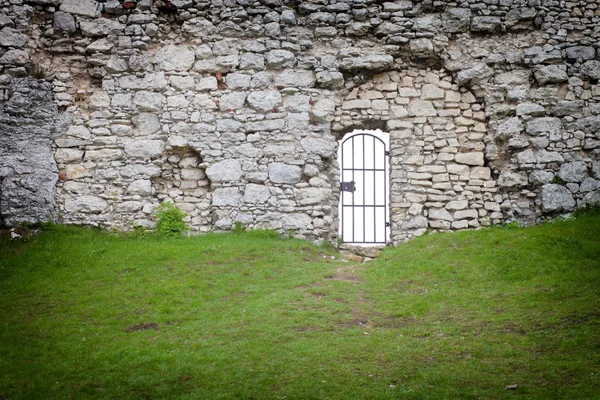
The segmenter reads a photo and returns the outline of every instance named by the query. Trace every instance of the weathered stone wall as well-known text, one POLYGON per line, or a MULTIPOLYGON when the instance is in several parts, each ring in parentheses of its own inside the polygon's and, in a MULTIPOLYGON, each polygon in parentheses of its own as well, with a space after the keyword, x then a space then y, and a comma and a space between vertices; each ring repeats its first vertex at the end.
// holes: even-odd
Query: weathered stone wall
POLYGON ((317 0, 304 1, 260 0, 148 1, 36 0, 29 3, 0 0, 0 84, 7 86, 17 77, 46 75, 53 85, 54 101, 71 123, 55 135, 53 147, 61 178, 57 185, 57 207, 63 221, 127 229, 134 225, 151 226, 152 207, 169 197, 189 214, 189 226, 200 231, 229 229, 236 223, 293 231, 304 237, 333 239, 337 236, 338 166, 335 157, 338 139, 354 128, 380 128, 390 132, 392 242, 399 242, 425 231, 470 228, 514 219, 530 221, 600 200, 600 22, 600 7, 598 1, 518 0, 420 1, 399 0, 394 2, 317 0))
POLYGON ((55 200, 55 185, 59 176, 52 152, 52 137, 56 127, 58 110, 53 102, 50 83, 26 79, 12 79, 9 85, 0 93, 3 99, 0 109, 0 226, 51 221, 56 217, 54 204, 55 200))

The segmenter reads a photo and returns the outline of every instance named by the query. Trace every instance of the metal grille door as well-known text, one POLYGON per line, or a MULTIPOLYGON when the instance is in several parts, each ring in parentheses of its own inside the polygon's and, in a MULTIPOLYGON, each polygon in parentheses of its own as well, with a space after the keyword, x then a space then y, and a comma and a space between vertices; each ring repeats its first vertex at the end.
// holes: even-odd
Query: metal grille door
POLYGON ((372 134, 360 133, 348 137, 342 141, 340 151, 341 182, 340 219, 342 240, 346 243, 383 244, 387 243, 389 234, 388 212, 387 205, 389 179, 387 168, 389 154, 384 141, 372 134))

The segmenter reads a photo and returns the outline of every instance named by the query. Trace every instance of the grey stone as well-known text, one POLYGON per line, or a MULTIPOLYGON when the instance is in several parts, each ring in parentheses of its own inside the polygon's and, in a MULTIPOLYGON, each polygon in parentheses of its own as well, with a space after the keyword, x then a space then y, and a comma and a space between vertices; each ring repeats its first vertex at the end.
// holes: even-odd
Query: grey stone
POLYGON ((563 156, 560 153, 543 150, 539 150, 536 155, 536 159, 538 163, 564 162, 564 160, 563 156))
POLYGON ((442 22, 439 16, 435 14, 428 14, 414 19, 413 20, 413 29, 417 31, 435 32, 442 26, 442 22))
POLYGON ((587 167, 585 162, 581 161, 572 161, 574 162, 563 163, 558 173, 558 175, 563 181, 568 182, 573 182, 578 183, 582 181, 587 175, 587 167))
POLYGON ((294 66, 295 62, 295 58, 294 53, 286 50, 273 50, 268 52, 266 56, 266 60, 268 67, 275 69, 279 69, 290 68, 294 66))
POLYGON ((81 31, 84 36, 93 37, 104 36, 108 35, 112 33, 120 33, 125 29, 125 25, 121 24, 115 20, 106 18, 99 18, 92 21, 81 21, 80 26, 81 31))
POLYGON ((568 76, 565 70, 556 65, 549 65, 540 67, 534 70, 534 75, 536 79, 540 85, 544 85, 550 83, 559 83, 568 81, 568 76))
POLYGON ((585 104, 583 100, 574 100, 570 101, 566 100, 559 100, 556 105, 554 112, 555 115, 559 117, 570 116, 575 115, 581 113, 583 109, 585 104))
POLYGON ((237 73, 230 73, 226 75, 225 80, 228 88, 232 90, 241 89, 245 89, 249 87, 251 79, 251 75, 247 74, 237 73))
POLYGON ((132 117, 132 124, 136 127, 140 134, 144 135, 148 135, 156 132, 161 129, 161 124, 157 114, 153 113, 138 113, 132 117))
POLYGON ((386 12, 392 12, 390 13, 401 11, 407 11, 411 10, 414 6, 412 1, 406 0, 398 0, 400 1, 390 2, 383 2, 383 11, 386 12))
POLYGON ((126 154, 130 157, 148 159, 156 158, 164 152, 165 146, 165 142, 161 140, 155 140, 136 139, 132 140, 127 140, 124 149, 126 154))
POLYGON ((254 204, 262 204, 267 202, 271 196, 269 188, 263 185, 254 184, 250 183, 246 186, 244 196, 244 202, 254 204))
POLYGON ((566 56, 569 61, 574 62, 579 60, 584 61, 593 60, 595 57, 595 49, 590 46, 574 46, 566 48, 566 56))
POLYGON ((594 191, 600 188, 600 181, 589 177, 587 177, 581 182, 580 187, 580 192, 585 193, 592 191, 594 191))
POLYGON ((587 134, 596 134, 599 132, 598 128, 600 125, 600 115, 596 115, 578 119, 573 123, 567 125, 569 129, 580 130, 587 134))
POLYGON ((275 75, 274 83, 278 87, 311 87, 315 85, 316 79, 314 73, 311 71, 297 71, 287 70, 275 75))
POLYGON ((169 71, 186 71, 193 67, 195 59, 195 55, 193 50, 186 46, 179 46, 170 44, 159 49, 154 56, 154 62, 160 70, 169 71))
POLYGON ((596 81, 600 80, 600 61, 595 60, 591 60, 585 62, 580 68, 580 72, 582 77, 592 81, 596 81))
POLYGON ((516 155, 517 162, 522 165, 523 164, 534 164, 536 161, 536 157, 532 150, 528 149, 522 152, 521 152, 516 155))
POLYGON ((430 39, 422 38, 414 39, 409 42, 409 49, 412 56, 418 59, 425 59, 434 56, 434 49, 433 44, 430 39))
POLYGON ((53 16, 53 27, 56 29, 71 33, 75 32, 77 28, 74 17, 70 14, 62 11, 56 11, 53 16))
POLYGON ((206 19, 201 17, 197 17, 185 21, 181 27, 182 31, 193 37, 204 39, 213 35, 217 33, 217 29, 211 22, 206 19))
POLYGON ((547 213, 565 211, 570 211, 574 209, 576 204, 570 191, 566 187, 555 184, 547 184, 542 186, 541 193, 542 210, 547 213))
POLYGON ((405 230, 422 229, 427 227, 428 223, 428 219, 422 216, 417 216, 415 217, 407 220, 402 223, 401 228, 401 229, 405 230))
POLYGON ((238 206, 242 199, 242 195, 237 187, 228 187, 224 188, 218 188, 213 192, 212 199, 212 204, 215 206, 238 206))
POLYGON ((597 206, 600 205, 600 190, 595 190, 597 191, 590 192, 585 195, 583 199, 586 205, 593 205, 597 206))
POLYGON ((363 56, 345 58, 338 64, 341 71, 354 72, 362 70, 377 72, 389 68, 393 64, 394 60, 391 55, 383 54, 371 54, 363 56))
POLYGON ((219 108, 221 111, 236 110, 240 109, 243 107, 246 100, 246 94, 241 92, 232 92, 234 93, 229 93, 222 96, 219 100, 219 108))
POLYGON ((216 163, 211 166, 206 170, 206 174, 211 181, 218 182, 237 181, 242 177, 242 173, 241 166, 238 160, 232 159, 227 159, 216 163))
POLYGON ((249 53, 245 53, 240 56, 239 68, 243 70, 251 69, 254 70, 263 70, 265 67, 265 60, 263 54, 249 53))
POLYGON ((524 127, 521 121, 518 117, 512 117, 505 121, 499 125, 496 130, 495 137, 499 139, 506 139, 517 136, 523 131, 524 127))
POLYGON ((133 99, 133 103, 142 111, 159 111, 162 107, 165 102, 165 96, 159 93, 152 92, 148 91, 137 91, 133 99))
POLYGON ((336 154, 337 145, 333 140, 328 140, 324 138, 312 137, 303 138, 300 142, 302 147, 307 153, 311 154, 315 154, 326 159, 332 159, 336 154))
POLYGON ((332 99, 319 99, 314 105, 311 110, 311 115, 316 121, 323 122, 330 122, 334 119, 335 103, 332 99))
POLYGON ((114 46, 109 40, 105 39, 100 39, 93 42, 89 45, 86 48, 86 52, 89 53, 109 53, 114 47, 114 46))
POLYGON ((134 195, 147 196, 152 195, 152 185, 150 180, 146 179, 140 179, 132 181, 127 188, 127 192, 134 195))
POLYGON ((344 84, 344 78, 342 73, 335 71, 321 71, 316 74, 316 81, 320 87, 331 89, 341 89, 344 84))
POLYGON ((290 10, 283 10, 280 15, 280 23, 281 23, 285 25, 295 25, 296 23, 296 17, 294 11, 290 10))
POLYGON ((467 153, 457 153, 454 157, 454 159, 457 163, 475 166, 483 166, 484 164, 483 153, 479 152, 471 152, 467 153))
POLYGON ((66 212, 73 213, 100 213, 107 210, 108 206, 107 202, 101 198, 96 196, 78 196, 77 198, 65 200, 64 208, 66 212))
POLYGON ((437 116, 437 113, 431 101, 425 100, 416 99, 411 101, 408 105, 408 112, 409 116, 421 117, 424 116, 437 116))
POLYGON ((528 183, 528 178, 526 174, 522 173, 515 172, 509 171, 502 171, 498 179, 498 186, 509 188, 526 186, 528 183))
POLYGON ((481 83, 486 81, 490 79, 494 74, 494 70, 488 66, 484 63, 477 63, 469 68, 459 71, 456 77, 457 82, 459 86, 464 86, 470 84, 472 85, 481 83))
POLYGON ((13 47, 20 48, 26 45, 28 40, 28 36, 18 30, 12 28, 4 27, 0 32, 0 46, 9 47, 13 47))
POLYGON ((247 100, 249 106, 258 111, 265 112, 271 112, 274 108, 282 105, 282 98, 280 93, 276 91, 256 91, 258 92, 253 92, 248 95, 247 100))
POLYGON ((293 185, 299 182, 302 176, 302 170, 300 167, 283 163, 274 162, 269 164, 268 167, 269 179, 274 183, 289 184, 293 185))
POLYGON ((527 122, 526 127, 526 132, 531 135, 537 136, 542 135, 548 136, 551 135, 556 134, 561 130, 562 124, 560 118, 550 117, 534 118, 527 122))
POLYGON ((62 0, 60 7, 60 11, 72 14, 95 18, 100 17, 101 13, 101 4, 93 0, 62 0))
POLYGON ((471 19, 470 30, 473 32, 489 33, 493 33, 502 31, 502 21, 500 17, 490 16, 476 16, 471 19))
POLYGON ((327 188, 320 188, 308 187, 310 188, 295 189, 295 194, 296 200, 300 206, 323 204, 331 197, 331 189, 327 188))
POLYGON ((469 30, 471 14, 471 10, 468 8, 447 8, 442 15, 442 22, 444 31, 451 33, 456 33, 465 32, 469 30))
POLYGON ((429 219, 436 220, 438 220, 453 221, 454 219, 446 209, 440 208, 431 208, 429 211, 429 219))
POLYGON ((551 172, 543 170, 535 170, 530 173, 529 178, 530 183, 534 185, 539 186, 549 183, 552 181, 555 175, 551 172))
POLYGON ((0 64, 5 64, 14 65, 18 66, 25 65, 29 62, 29 52, 22 50, 8 50, 0 59, 0 64))

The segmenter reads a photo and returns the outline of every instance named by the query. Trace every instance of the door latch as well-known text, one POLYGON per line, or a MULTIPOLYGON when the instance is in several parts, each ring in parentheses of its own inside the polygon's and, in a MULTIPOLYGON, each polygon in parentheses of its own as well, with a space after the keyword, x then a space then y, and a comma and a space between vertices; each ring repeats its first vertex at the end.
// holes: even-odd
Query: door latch
POLYGON ((349 182, 342 182, 340 183, 340 187, 341 191, 351 192, 355 192, 356 190, 355 182, 353 181, 349 182))

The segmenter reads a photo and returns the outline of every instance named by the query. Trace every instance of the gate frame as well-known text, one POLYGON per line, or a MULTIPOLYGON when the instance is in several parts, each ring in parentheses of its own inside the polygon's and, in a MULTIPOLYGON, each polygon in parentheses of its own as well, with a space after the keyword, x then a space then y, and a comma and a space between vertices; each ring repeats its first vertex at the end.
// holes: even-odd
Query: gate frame
MULTIPOLYGON (((338 235, 342 238, 343 243, 354 245, 386 245, 390 243, 391 233, 391 225, 390 220, 391 214, 389 209, 390 179, 389 173, 391 169, 389 163, 390 156, 389 145, 389 133, 381 130, 356 129, 345 135, 339 140, 338 155, 338 159, 340 178, 339 223, 338 235), (373 171, 374 175, 374 186, 376 179, 375 180, 376 172, 384 172, 384 200, 383 205, 377 203, 374 193, 373 200, 373 205, 365 205, 365 192, 363 189, 363 205, 354 205, 354 197, 351 205, 344 204, 344 191, 349 191, 348 189, 353 186, 354 182, 343 182, 344 172, 351 171, 354 179, 354 171, 363 171, 363 181, 366 171, 373 171), (352 209, 363 208, 363 241, 346 241, 343 236, 344 228, 344 207, 352 209), (374 232, 373 241, 365 241, 366 237, 366 223, 365 210, 368 208, 373 208, 375 217, 377 208, 383 208, 384 212, 384 241, 377 241, 377 225, 375 220, 373 226, 374 232), (363 168, 354 168, 354 161, 355 157, 354 150, 351 152, 352 160, 352 168, 344 168, 344 156, 343 145, 349 140, 353 140, 361 135, 363 139, 363 147, 362 151, 363 163, 363 168), (364 138, 369 137, 373 138, 374 143, 373 150, 373 168, 365 168, 365 153, 364 138), (376 143, 380 142, 383 146, 384 152, 383 168, 376 168, 376 143)), ((354 216, 352 217, 352 228, 353 240, 355 239, 354 216)))

